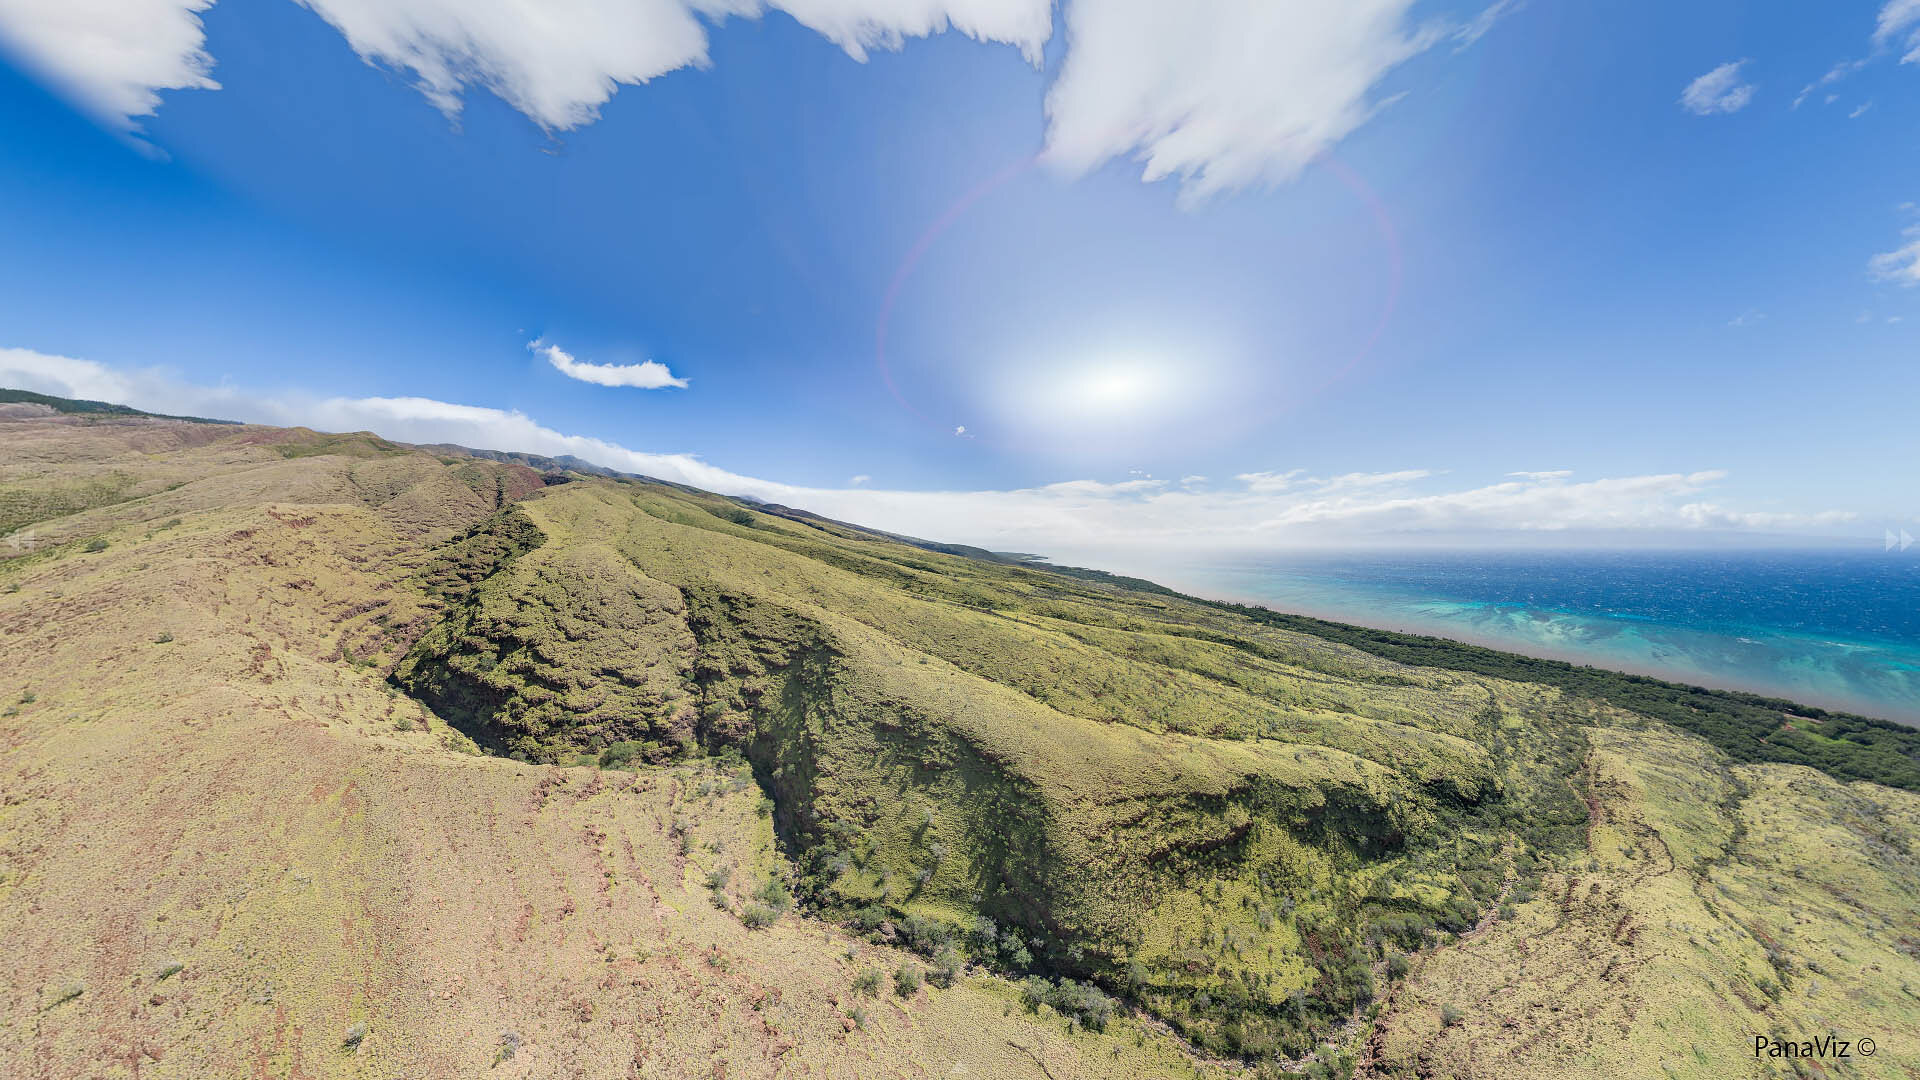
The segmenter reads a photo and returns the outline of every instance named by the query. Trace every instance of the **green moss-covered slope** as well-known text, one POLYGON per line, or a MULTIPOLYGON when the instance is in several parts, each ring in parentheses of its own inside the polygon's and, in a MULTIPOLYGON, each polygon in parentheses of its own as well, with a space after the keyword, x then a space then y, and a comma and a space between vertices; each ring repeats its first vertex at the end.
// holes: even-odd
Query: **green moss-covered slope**
POLYGON ((1525 877, 1583 816, 1568 784, 1583 707, 1537 687, 1406 667, 1169 596, 1126 592, 1014 564, 949 556, 847 529, 756 513, 730 501, 651 484, 591 481, 554 489, 451 543, 421 574, 425 586, 450 600, 446 619, 423 636, 393 677, 484 746, 535 761, 655 762, 697 751, 744 753, 771 794, 800 895, 819 912, 941 960, 959 956, 1056 980, 1044 992, 1096 1022, 1103 993, 1129 997, 1214 1051, 1295 1058, 1374 997, 1389 954, 1471 926, 1509 881, 1525 877))

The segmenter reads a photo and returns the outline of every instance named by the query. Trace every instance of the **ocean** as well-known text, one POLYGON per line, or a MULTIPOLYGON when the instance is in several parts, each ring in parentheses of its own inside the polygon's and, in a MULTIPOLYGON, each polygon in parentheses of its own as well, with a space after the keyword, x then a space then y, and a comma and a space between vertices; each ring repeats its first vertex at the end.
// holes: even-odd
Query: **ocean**
POLYGON ((1690 684, 1758 692, 1829 708, 1920 724, 1920 548, 1909 552, 1860 551, 1383 553, 1294 555, 1192 569, 1176 576, 1186 590, 1339 621, 1454 638, 1500 649, 1639 673, 1690 684))

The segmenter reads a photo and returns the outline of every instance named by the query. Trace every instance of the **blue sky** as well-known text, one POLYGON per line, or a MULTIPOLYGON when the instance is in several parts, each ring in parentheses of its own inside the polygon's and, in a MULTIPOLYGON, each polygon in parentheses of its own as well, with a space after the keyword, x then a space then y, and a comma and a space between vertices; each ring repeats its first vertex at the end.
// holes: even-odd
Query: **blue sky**
POLYGON ((1903 63, 1920 6, 1912 3, 1355 4, 1016 0, 811 0, 760 11, 756 0, 570 0, 543 23, 530 0, 0 1, 0 382, 207 413, 585 457, 923 535, 1138 565, 1180 554, 1328 543, 1719 543, 1775 535, 1870 540, 1919 514, 1915 265, 1920 64, 1903 63))

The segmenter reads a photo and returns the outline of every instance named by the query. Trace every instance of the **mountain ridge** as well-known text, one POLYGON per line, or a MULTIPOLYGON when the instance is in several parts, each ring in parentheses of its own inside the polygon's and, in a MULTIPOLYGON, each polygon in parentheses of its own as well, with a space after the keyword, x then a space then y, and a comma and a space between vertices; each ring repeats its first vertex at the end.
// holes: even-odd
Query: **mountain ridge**
POLYGON ((1241 1068, 1365 1075, 1665 1075, 1631 1049, 1660 1031, 1686 1030, 1694 1056, 1679 1075, 1743 1075, 1749 1043, 1724 1031, 1788 1029, 1840 1015, 1898 1041, 1919 1032, 1920 943, 1892 928, 1920 923, 1920 796, 1791 764, 1742 761, 1674 725, 1562 687, 1392 659, 1249 612, 1056 568, 931 550, 827 519, 803 520, 695 489, 293 429, 43 416, 0 420, 0 507, 11 507, 0 624, 9 637, 5 837, 0 924, 23 958, 0 1003, 0 1067, 48 1060, 82 1073, 129 1041, 157 1048, 142 1071, 202 1076, 263 1050, 266 1074, 661 1072, 899 1074, 961 1065, 993 1075, 1218 1075, 1241 1068), (1773 859, 1802 851, 1801 872, 1819 889, 1782 896, 1773 859), (1471 966, 1488 949, 1502 957, 1494 979, 1471 966))

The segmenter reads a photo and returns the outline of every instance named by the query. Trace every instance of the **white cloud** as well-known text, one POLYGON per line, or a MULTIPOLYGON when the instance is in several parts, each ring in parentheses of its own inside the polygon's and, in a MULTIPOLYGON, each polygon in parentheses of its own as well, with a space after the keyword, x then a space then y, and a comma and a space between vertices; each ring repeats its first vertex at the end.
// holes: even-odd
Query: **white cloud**
POLYGON ((1744 327, 1754 325, 1766 319, 1765 313, 1755 309, 1750 309, 1729 320, 1728 325, 1732 327, 1744 327))
POLYGON ((1267 471, 1238 474, 1235 478, 1244 484, 1249 490, 1259 492, 1275 492, 1287 490, 1293 486, 1298 478, 1304 474, 1304 469, 1284 471, 1267 471))
MULTIPOLYGON (((1877 14, 1869 56, 1835 63, 1820 79, 1807 85, 1794 100, 1793 107, 1797 108, 1816 88, 1836 83, 1890 53, 1898 52, 1900 64, 1920 62, 1920 0, 1887 0, 1877 14)), ((1857 117, 1871 106, 1862 106, 1851 113, 1850 118, 1857 117)), ((1825 98, 1826 104, 1832 104, 1838 96, 1829 93, 1825 98)))
MULTIPOLYGON (((1285 182, 1397 97, 1375 98, 1379 83, 1401 63, 1446 41, 1465 49, 1519 4, 1498 0, 1464 23, 1418 22, 1410 14, 1417 0, 1077 0, 1066 6, 1067 52, 1046 100, 1048 160, 1074 175, 1117 157, 1138 154, 1146 181, 1177 177, 1187 204, 1223 191, 1285 182)), ((951 28, 983 42, 1011 45, 1036 66, 1053 31, 1054 0, 296 0, 332 24, 366 62, 406 73, 433 104, 453 117, 473 89, 492 92, 550 131, 591 123, 618 88, 707 63, 710 28, 725 19, 782 12, 837 44, 855 59, 951 28)), ((160 89, 213 86, 198 15, 214 0, 0 0, 0 36, 122 129, 155 110, 160 89)))
POLYGON ((219 88, 210 75, 214 60, 204 51, 204 31, 198 13, 212 6, 214 0, 0 0, 0 47, 15 54, 103 123, 125 134, 135 130, 135 118, 152 115, 160 104, 159 90, 219 88))
POLYGON ((1920 285, 1920 224, 1913 224, 1903 230, 1901 245, 1891 251, 1874 255, 1869 261, 1869 272, 1877 280, 1890 282, 1906 287, 1920 285))
MULTIPOLYGON (((1012 45, 1035 64, 1052 30, 1052 0, 297 0, 334 26, 364 60, 410 74, 419 90, 449 116, 458 114, 464 93, 476 88, 491 91, 544 127, 556 131, 591 122, 620 85, 638 84, 679 69, 707 65, 709 26, 731 16, 758 17, 772 10, 784 13, 831 40, 859 61, 873 48, 898 49, 905 39, 956 30, 979 40, 1012 45)), ((0 37, 111 122, 123 128, 156 109, 159 89, 213 88, 199 14, 215 0, 0 0, 0 37)))
MULTIPOLYGON (((21 389, 79 399, 128 404, 136 397, 151 401, 151 386, 143 386, 97 362, 17 348, 0 348, 0 383, 8 388, 21 389)), ((172 408, 151 406, 152 411, 175 412, 172 408)))
POLYGON ((582 362, 556 345, 537 340, 528 344, 528 348, 545 357, 555 369, 573 379, 608 387, 628 387, 645 389, 686 388, 689 381, 674 376, 667 365, 651 360, 636 364, 617 365, 582 362))
POLYGON ((1146 182, 1179 177, 1187 204, 1229 190, 1287 182, 1318 156, 1368 120, 1383 104, 1372 96, 1387 73, 1442 40, 1477 38, 1510 4, 1498 3, 1467 27, 1415 26, 1409 15, 1414 0, 1185 0, 1079 0, 1066 11, 1067 52, 1058 77, 1047 94, 1046 159, 1069 174, 1083 174, 1118 156, 1136 154, 1146 182))
POLYGON ((1536 470, 1534 471, 1517 471, 1506 473, 1508 477, 1534 481, 1562 480, 1574 475, 1572 470, 1536 470))
MULTIPOLYGON (((1835 83, 1864 67, 1869 61, 1864 58, 1839 62, 1829 69, 1820 79, 1806 85, 1795 98, 1791 107, 1797 109, 1815 89, 1835 83)), ((1829 94, 1826 98, 1826 103, 1831 104, 1838 95, 1829 94)))
POLYGON ((1301 472, 1242 474, 1239 487, 1194 490, 1147 478, 1114 482, 1076 480, 1014 490, 904 491, 866 487, 813 488, 752 477, 711 465, 694 454, 644 452, 592 437, 563 434, 519 412, 416 397, 324 398, 192 386, 157 370, 120 371, 92 362, 16 349, 0 349, 0 384, 54 394, 113 400, 156 411, 197 414, 336 431, 370 430, 396 440, 580 457, 600 465, 735 495, 746 495, 885 530, 1002 550, 1038 550, 1057 557, 1141 569, 1182 559, 1334 543, 1415 544, 1430 536, 1550 535, 1589 530, 1621 536, 1669 531, 1821 529, 1852 519, 1844 512, 1795 513, 1742 511, 1709 500, 1706 494, 1726 476, 1713 470, 1568 482, 1564 471, 1521 473, 1500 482, 1441 490, 1414 490, 1439 475, 1424 469, 1303 480, 1301 472))
POLYGON ((1875 49, 1896 48, 1906 50, 1901 57, 1902 64, 1920 61, 1920 0, 1889 0, 1879 12, 1873 37, 1875 49))
POLYGON ((953 28, 978 39, 1015 45, 1034 62, 1051 31, 1050 0, 524 0, 298 0, 335 26, 364 60, 413 73, 422 92, 449 116, 458 112, 462 95, 474 86, 491 91, 547 129, 562 130, 592 121, 621 84, 638 84, 682 68, 707 65, 708 23, 730 16, 757 17, 770 10, 784 12, 863 60, 871 48, 898 48, 905 38, 927 36, 953 28))
POLYGON ((859 474, 850 478, 848 482, 850 486, 858 487, 867 485, 871 483, 871 476, 866 474, 859 474))
POLYGON ((1435 475, 1431 470, 1402 470, 1390 472, 1370 473, 1349 473, 1322 480, 1312 481, 1324 491, 1335 491, 1359 488, 1378 488, 1402 486, 1435 475))
POLYGON ((1849 112, 1848 119, 1856 119, 1870 110, 1873 106, 1873 101, 1868 101, 1858 106, 1849 112))
POLYGON ((1723 64, 1693 80, 1682 93, 1679 102, 1688 111, 1701 116, 1735 113, 1749 104, 1757 89, 1755 85, 1741 81, 1741 68, 1750 61, 1744 59, 1723 64))
POLYGON ((1471 46, 1485 36, 1501 18, 1518 10, 1526 0, 1498 0, 1455 30, 1452 36, 1456 43, 1456 52, 1471 46))

